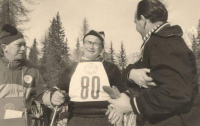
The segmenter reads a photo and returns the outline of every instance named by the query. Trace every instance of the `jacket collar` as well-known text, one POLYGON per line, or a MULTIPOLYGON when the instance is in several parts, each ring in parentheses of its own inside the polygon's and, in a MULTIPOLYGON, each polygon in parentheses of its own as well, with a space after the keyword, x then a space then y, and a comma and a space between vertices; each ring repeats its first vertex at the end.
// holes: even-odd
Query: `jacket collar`
POLYGON ((149 39, 153 33, 156 33, 162 29, 167 26, 171 26, 170 25, 167 21, 166 23, 160 24, 155 27, 150 31, 143 37, 143 41, 144 41, 141 47, 141 51, 142 50, 144 46, 149 39))
POLYGON ((1 59, 4 65, 8 68, 12 70, 21 70, 23 68, 25 61, 24 60, 14 61, 10 61, 6 58, 5 57, 1 57, 1 59))
POLYGON ((173 26, 168 25, 166 26, 157 32, 152 33, 152 34, 157 35, 163 37, 169 37, 182 36, 183 34, 183 32, 180 26, 177 25, 173 26))
POLYGON ((159 29, 169 23, 162 23, 164 24, 160 24, 155 27, 146 34, 143 38, 144 43, 146 41, 148 40, 146 39, 149 39, 152 33, 158 31, 159 29))
POLYGON ((142 50, 144 46, 149 39, 152 35, 157 35, 163 37, 169 37, 182 36, 183 34, 183 32, 180 26, 176 25, 172 26, 169 26, 171 25, 167 22, 161 25, 159 25, 156 27, 150 32, 146 35, 145 39, 145 41, 143 37, 143 39, 144 41, 141 47, 141 51, 142 50))
POLYGON ((87 57, 82 57, 80 61, 78 62, 103 62, 104 59, 103 59, 101 55, 99 55, 96 59, 92 60, 85 58, 87 57))

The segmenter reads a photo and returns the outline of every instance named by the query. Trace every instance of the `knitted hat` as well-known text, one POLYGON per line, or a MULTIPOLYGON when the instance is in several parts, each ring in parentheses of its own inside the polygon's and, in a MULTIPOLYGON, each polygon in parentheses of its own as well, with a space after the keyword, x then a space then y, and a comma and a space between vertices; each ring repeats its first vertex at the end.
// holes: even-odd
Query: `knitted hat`
POLYGON ((0 45, 5 44, 7 45, 11 43, 16 40, 24 37, 20 31, 19 31, 13 26, 9 24, 7 24, 3 26, 2 31, 0 34, 0 45))
POLYGON ((89 31, 85 36, 84 35, 83 42, 84 40, 87 36, 92 35, 98 37, 102 43, 103 49, 104 47, 104 43, 105 35, 103 31, 98 32, 94 30, 89 31))

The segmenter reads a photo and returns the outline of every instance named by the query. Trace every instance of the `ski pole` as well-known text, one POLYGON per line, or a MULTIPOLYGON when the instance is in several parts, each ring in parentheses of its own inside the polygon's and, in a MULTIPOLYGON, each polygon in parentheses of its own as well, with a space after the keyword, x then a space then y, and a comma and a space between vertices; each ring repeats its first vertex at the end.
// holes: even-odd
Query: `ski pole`
POLYGON ((54 110, 53 116, 52 119, 50 126, 53 126, 57 112, 58 108, 58 106, 56 106, 54 110))

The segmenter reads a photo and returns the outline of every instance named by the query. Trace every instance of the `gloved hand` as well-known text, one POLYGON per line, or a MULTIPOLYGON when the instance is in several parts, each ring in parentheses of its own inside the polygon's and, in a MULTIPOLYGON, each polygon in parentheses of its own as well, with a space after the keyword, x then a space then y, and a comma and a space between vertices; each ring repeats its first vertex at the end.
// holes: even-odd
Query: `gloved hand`
POLYGON ((64 91, 55 91, 52 96, 51 101, 51 103, 55 106, 59 106, 65 102, 66 98, 66 92, 64 91))
POLYGON ((120 97, 120 92, 116 86, 111 86, 113 87, 107 86, 103 86, 103 90, 107 93, 108 93, 108 94, 112 99, 116 99, 120 97))

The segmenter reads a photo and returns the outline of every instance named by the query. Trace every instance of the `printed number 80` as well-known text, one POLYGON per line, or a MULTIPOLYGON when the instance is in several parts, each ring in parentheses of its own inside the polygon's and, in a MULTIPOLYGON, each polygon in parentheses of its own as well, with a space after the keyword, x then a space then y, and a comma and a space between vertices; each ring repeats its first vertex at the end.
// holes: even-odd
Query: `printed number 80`
MULTIPOLYGON (((92 85, 91 96, 93 99, 97 99, 99 98, 100 84, 100 78, 97 76, 93 76, 92 79, 92 85), (95 89, 95 85, 96 87, 96 92, 95 89)), ((88 95, 89 91, 89 83, 90 85, 89 81, 89 77, 87 76, 83 76, 81 79, 81 88, 82 86, 81 93, 81 98, 83 99, 87 99, 89 94, 88 95)))

